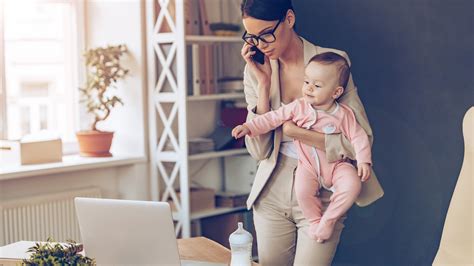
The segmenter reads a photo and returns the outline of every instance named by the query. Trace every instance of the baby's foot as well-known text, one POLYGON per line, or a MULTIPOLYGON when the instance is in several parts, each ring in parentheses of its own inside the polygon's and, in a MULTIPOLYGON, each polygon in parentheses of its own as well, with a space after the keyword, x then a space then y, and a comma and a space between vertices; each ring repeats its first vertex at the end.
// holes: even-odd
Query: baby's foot
POLYGON ((325 221, 322 220, 314 232, 314 236, 318 242, 322 243, 323 242, 331 237, 334 230, 335 224, 335 222, 325 221))

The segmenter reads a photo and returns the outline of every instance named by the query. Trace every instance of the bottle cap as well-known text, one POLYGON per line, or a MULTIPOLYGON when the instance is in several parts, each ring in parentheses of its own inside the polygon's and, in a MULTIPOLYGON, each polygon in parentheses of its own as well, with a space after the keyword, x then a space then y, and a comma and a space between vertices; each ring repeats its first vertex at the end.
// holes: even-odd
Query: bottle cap
POLYGON ((229 243, 232 245, 239 245, 248 244, 252 243, 253 239, 252 235, 247 231, 243 228, 243 224, 244 223, 240 222, 238 224, 238 229, 231 234, 229 238, 229 243))

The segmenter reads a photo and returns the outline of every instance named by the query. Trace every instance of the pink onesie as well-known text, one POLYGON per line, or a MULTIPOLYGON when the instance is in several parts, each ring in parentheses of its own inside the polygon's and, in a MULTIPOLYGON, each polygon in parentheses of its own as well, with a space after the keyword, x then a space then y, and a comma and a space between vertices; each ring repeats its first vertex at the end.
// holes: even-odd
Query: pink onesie
MULTIPOLYGON (((331 163, 327 161, 325 152, 305 144, 295 139, 294 141, 298 155, 298 165, 295 177, 295 190, 297 199, 304 215, 310 223, 309 234, 312 238, 325 240, 331 236, 335 223, 354 203, 361 190, 361 181, 354 166, 348 162, 343 160, 331 163), (321 187, 333 191, 328 208, 322 216, 322 205, 318 195, 321 187)), ((300 98, 287 105, 283 106, 276 110, 258 116, 245 124, 250 130, 249 136, 253 137, 263 134, 280 126, 285 122, 291 120, 300 127, 327 134, 340 133, 344 134, 354 147, 357 163, 371 163, 371 149, 368 137, 362 127, 357 122, 353 112, 347 105, 336 103, 336 109, 330 113, 314 109, 304 98, 300 98)))

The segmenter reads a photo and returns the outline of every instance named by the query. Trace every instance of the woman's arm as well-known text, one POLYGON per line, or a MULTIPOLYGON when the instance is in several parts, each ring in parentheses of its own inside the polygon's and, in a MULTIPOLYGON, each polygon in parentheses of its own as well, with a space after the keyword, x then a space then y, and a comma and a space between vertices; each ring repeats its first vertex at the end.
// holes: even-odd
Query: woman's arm
MULTIPOLYGON (((371 146, 373 142, 373 134, 363 105, 358 95, 357 90, 352 78, 352 74, 351 73, 348 83, 344 92, 337 101, 350 107, 354 113, 357 122, 364 130, 367 133, 371 146)), ((353 160, 356 158, 354 149, 349 140, 342 134, 330 134, 325 137, 326 155, 328 161, 332 162, 340 159, 349 158, 353 160)), ((350 65, 350 60, 348 56, 345 52, 342 52, 341 56, 344 56, 350 65)))
POLYGON ((322 150, 326 150, 326 156, 330 162, 333 162, 342 159, 349 158, 355 161, 355 152, 353 147, 349 140, 341 133, 333 134, 328 135, 311 130, 301 128, 296 125, 291 121, 288 121, 283 124, 283 133, 293 139, 297 139, 305 144, 316 148, 322 150), (329 155, 327 147, 330 147, 330 153, 329 155))
MULTIPOLYGON (((371 146, 373 142, 373 135, 372 130, 370 125, 363 105, 358 95, 356 86, 355 86, 351 75, 347 86, 343 94, 338 100, 341 103, 345 104, 350 107, 354 114, 358 124, 362 127, 368 136, 370 144, 371 146)), ((330 134, 326 136, 325 142, 326 148, 326 156, 329 162, 332 162, 341 159, 349 158, 355 161, 356 157, 355 152, 353 147, 348 139, 342 134, 330 134)), ((347 55, 345 55, 348 61, 347 55)))
POLYGON ((288 121, 283 124, 282 131, 283 129, 283 134, 293 139, 297 139, 307 145, 312 146, 316 148, 321 150, 325 150, 325 134, 310 130, 299 127, 291 121, 288 121))
MULTIPOLYGON (((258 83, 250 73, 247 65, 244 71, 244 86, 245 100, 246 98, 248 112, 246 121, 249 121, 258 115, 270 111, 269 88, 270 84, 259 87, 258 83)), ((252 157, 257 160, 263 160, 269 157, 271 153, 273 145, 272 136, 274 135, 270 132, 253 138, 246 136, 245 141, 247 149, 252 157)))

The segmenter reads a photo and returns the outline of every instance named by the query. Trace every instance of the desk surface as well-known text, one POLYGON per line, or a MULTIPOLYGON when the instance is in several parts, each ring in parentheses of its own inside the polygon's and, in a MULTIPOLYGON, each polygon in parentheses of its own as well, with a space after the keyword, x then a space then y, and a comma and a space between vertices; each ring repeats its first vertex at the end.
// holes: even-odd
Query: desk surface
POLYGON ((193 238, 183 239, 178 239, 178 246, 180 258, 186 260, 196 260, 213 262, 220 263, 230 263, 231 255, 230 250, 216 242, 204 237, 197 237, 193 238))
MULTIPOLYGON (((182 239, 178 239, 178 247, 181 259, 186 260, 191 260, 206 261, 218 263, 230 263, 231 255, 230 250, 226 248, 218 243, 204 237, 196 237, 194 238, 182 239)), ((0 266, 5 266, 16 265, 20 260, 4 260, 0 258, 0 266)), ((254 266, 259 264, 253 263, 254 266)))

